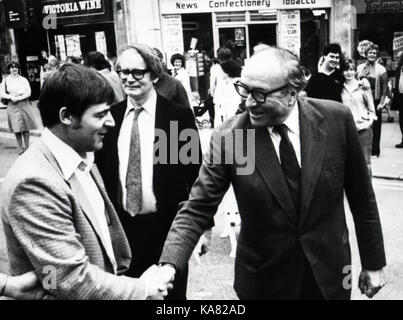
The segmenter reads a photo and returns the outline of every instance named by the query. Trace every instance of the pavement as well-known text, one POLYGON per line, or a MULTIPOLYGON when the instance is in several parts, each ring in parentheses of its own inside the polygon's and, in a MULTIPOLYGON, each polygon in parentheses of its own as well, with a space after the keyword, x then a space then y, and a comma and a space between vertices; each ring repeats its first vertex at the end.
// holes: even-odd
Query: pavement
MULTIPOLYGON (((386 112, 383 113, 383 120, 381 138, 381 154, 379 158, 372 158, 372 167, 373 177, 376 178, 392 180, 399 180, 403 181, 403 149, 399 149, 395 148, 395 144, 402 142, 402 136, 398 121, 399 116, 397 111, 390 111, 390 116, 394 118, 394 121, 390 123, 386 121, 388 116, 386 112)), ((6 107, 0 103, 0 132, 10 132, 8 127, 6 107)), ((31 132, 33 136, 39 137, 41 133, 41 130, 35 130, 31 132)), ((204 129, 200 131, 202 135, 209 135, 210 131, 209 129, 204 129)), ((208 141, 207 136, 204 140, 208 141)))

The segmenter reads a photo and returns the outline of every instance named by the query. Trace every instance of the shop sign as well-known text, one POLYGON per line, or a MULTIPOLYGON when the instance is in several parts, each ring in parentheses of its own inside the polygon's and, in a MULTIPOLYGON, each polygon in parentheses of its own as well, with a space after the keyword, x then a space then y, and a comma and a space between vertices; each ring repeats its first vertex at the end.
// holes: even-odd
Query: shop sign
POLYGON ((401 0, 388 1, 372 0, 365 0, 366 4, 366 13, 378 13, 403 12, 403 1, 401 0))
POLYGON ((403 51, 403 32, 396 32, 394 33, 393 46, 393 56, 394 60, 398 60, 399 53, 403 51))
POLYGON ((180 15, 162 15, 163 50, 167 56, 167 64, 169 68, 171 68, 170 59, 171 56, 176 53, 184 53, 183 33, 182 24, 182 19, 180 15))
POLYGON ((332 0, 161 0, 161 11, 163 14, 174 13, 192 13, 211 12, 234 11, 256 10, 279 9, 285 10, 294 9, 321 8, 332 7, 332 0))
POLYGON ((278 12, 279 29, 278 46, 288 50, 299 56, 299 53, 301 45, 300 20, 300 12, 297 10, 293 11, 284 11, 278 12))
POLYGON ((38 26, 40 21, 41 14, 40 13, 40 2, 33 0, 4 0, 4 7, 6 15, 6 24, 8 28, 27 28, 31 26, 38 26))
POLYGON ((43 15, 56 14, 57 18, 62 18, 93 15, 104 14, 105 11, 104 0, 78 0, 74 1, 52 0, 54 1, 49 0, 49 1, 44 2, 43 9, 43 15))

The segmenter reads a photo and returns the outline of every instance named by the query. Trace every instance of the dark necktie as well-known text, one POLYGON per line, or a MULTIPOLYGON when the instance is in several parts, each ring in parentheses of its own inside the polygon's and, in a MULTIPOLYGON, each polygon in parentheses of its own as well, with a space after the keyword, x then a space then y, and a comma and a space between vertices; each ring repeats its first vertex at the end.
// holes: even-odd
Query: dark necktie
POLYGON ((138 123, 138 115, 144 110, 142 107, 134 110, 134 114, 131 135, 130 147, 129 152, 129 157, 126 180, 126 188, 127 192, 126 201, 126 210, 130 215, 134 216, 142 211, 142 188, 141 165, 141 153, 139 132, 138 123))
POLYGON ((284 176, 287 183, 288 188, 296 210, 297 214, 299 214, 300 206, 300 167, 298 163, 295 151, 290 140, 288 136, 288 129, 286 125, 282 124, 281 125, 275 126, 274 129, 281 137, 280 148, 280 154, 281 164, 284 176))

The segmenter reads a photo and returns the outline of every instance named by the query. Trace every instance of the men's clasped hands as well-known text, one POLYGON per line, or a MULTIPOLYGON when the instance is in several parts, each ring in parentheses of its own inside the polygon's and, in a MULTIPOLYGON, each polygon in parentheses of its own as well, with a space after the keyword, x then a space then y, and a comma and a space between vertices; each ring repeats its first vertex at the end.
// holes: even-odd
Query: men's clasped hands
POLYGON ((175 268, 170 265, 161 265, 159 266, 153 265, 145 271, 141 276, 140 279, 145 281, 146 287, 146 300, 163 300, 165 296, 167 296, 169 290, 173 289, 173 283, 175 276, 175 268))

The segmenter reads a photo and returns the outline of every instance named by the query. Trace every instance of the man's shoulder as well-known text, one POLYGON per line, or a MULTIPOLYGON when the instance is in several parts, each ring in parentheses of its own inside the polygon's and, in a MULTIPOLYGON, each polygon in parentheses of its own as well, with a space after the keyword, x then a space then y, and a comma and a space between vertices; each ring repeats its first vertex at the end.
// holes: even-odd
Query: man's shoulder
POLYGON ((343 104, 339 102, 333 100, 329 100, 312 98, 309 97, 304 100, 304 104, 305 102, 325 116, 332 115, 344 115, 347 111, 348 113, 348 108, 343 104))
POLYGON ((6 201, 14 193, 17 188, 26 190, 26 192, 31 192, 41 184, 46 184, 54 189, 64 181, 62 177, 48 160, 43 152, 41 143, 38 142, 33 145, 22 155, 17 159, 8 171, 1 187, 2 201, 0 202, 6 201))

